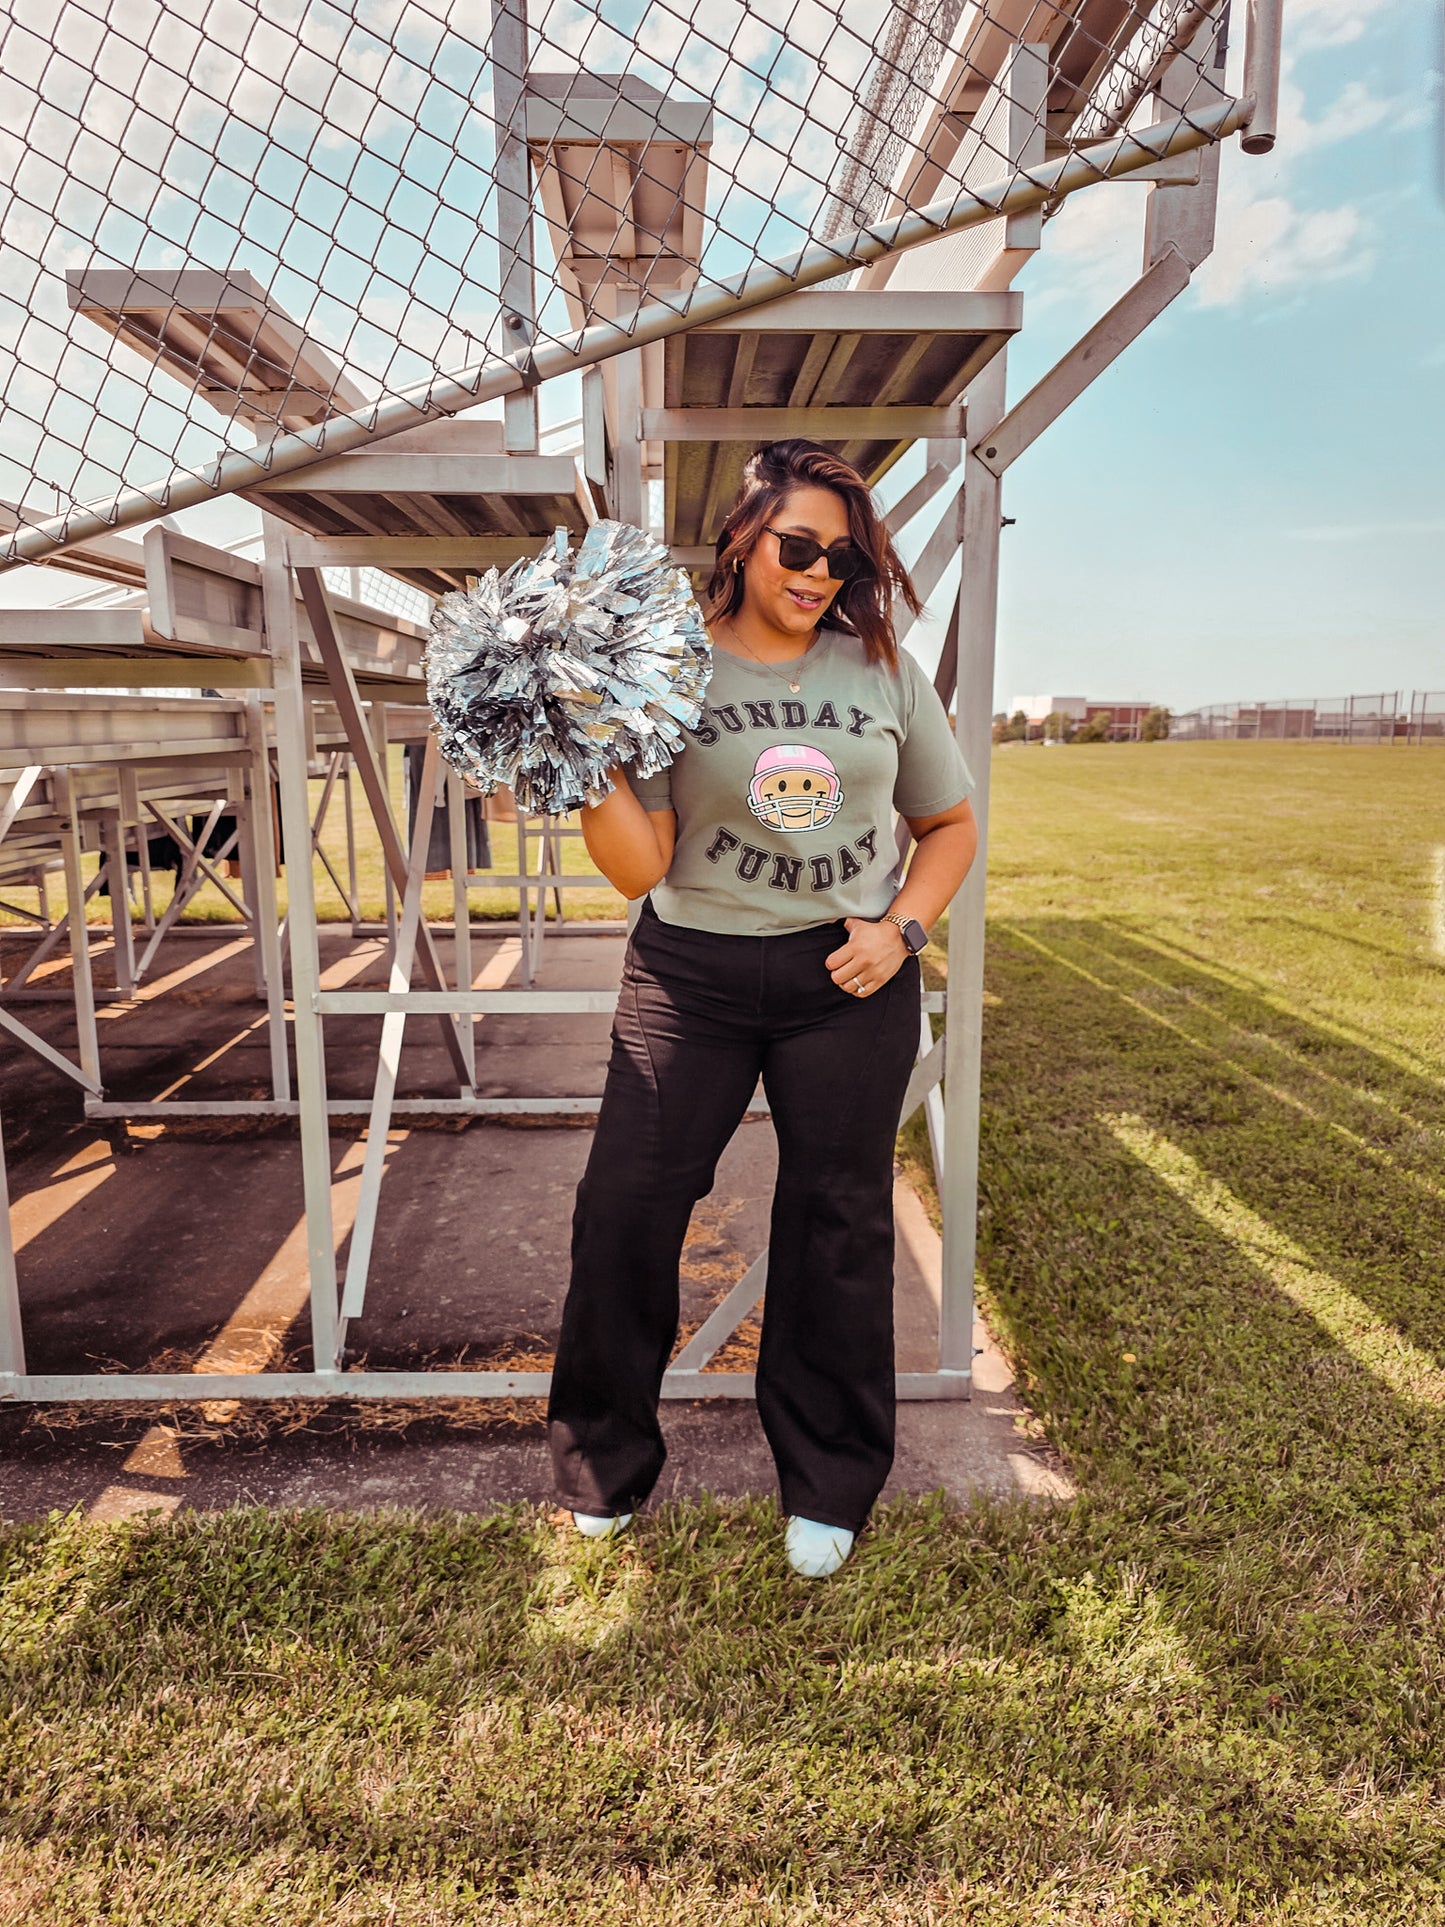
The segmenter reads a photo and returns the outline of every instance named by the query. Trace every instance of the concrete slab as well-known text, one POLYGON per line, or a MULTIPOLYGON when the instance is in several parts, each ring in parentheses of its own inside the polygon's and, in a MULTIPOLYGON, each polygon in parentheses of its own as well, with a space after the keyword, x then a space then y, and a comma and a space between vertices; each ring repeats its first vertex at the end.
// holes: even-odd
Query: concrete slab
MULTIPOLYGON (((309 1362, 298 1140, 292 1121, 213 1119, 100 1130, 83 1122, 77 1087, 5 1039, 0 1080, 29 1364, 34 1371, 203 1367, 249 1370, 309 1362)), ((433 1505, 473 1510, 550 1496, 539 1405, 417 1401, 405 1406, 264 1405, 217 1409, 29 1408, 0 1411, 0 1513, 15 1519, 77 1504, 96 1518, 235 1505, 433 1505)), ((565 1288, 572 1196, 589 1148, 587 1121, 408 1120, 391 1134, 368 1306, 352 1329, 352 1357, 380 1370, 455 1363, 546 1366, 565 1288)), ((232 1098, 265 1094, 268 1048, 246 945, 224 930, 172 942, 162 961, 162 992, 103 1007, 102 1042, 108 1091, 130 1097, 232 1098)), ((1068 1486, 1031 1444, 1006 1364, 981 1326, 973 1400, 902 1407, 892 1492, 1062 1494, 1068 1486)), ((722 1160, 714 1193, 697 1208, 684 1257, 683 1342, 742 1274, 764 1243, 776 1156, 768 1121, 745 1122, 722 1160)), ((609 1027, 606 1018, 505 1017, 478 1024, 479 1088, 501 1094, 596 1094, 602 1089, 609 1027)), ((658 1498, 773 1491, 772 1465, 751 1403, 724 1400, 664 1405, 670 1456, 658 1498)), ((900 1368, 933 1368, 940 1247, 920 1200, 899 1184, 896 1312, 900 1368)), ((615 936, 579 936, 548 946, 542 980, 547 988, 615 986, 623 947, 615 936)), ((338 1017, 326 1025, 332 1094, 368 1095, 380 1020, 338 1017)), ((385 983, 385 946, 340 927, 322 934, 327 983, 385 983)), ((413 1022, 403 1058, 402 1092, 447 1094, 447 1064, 432 1025, 413 1022)), ((354 1210, 364 1137, 352 1126, 332 1133, 337 1229, 342 1250, 354 1210)), ((494 984, 515 975, 516 939, 478 933, 475 976, 494 984)), ((31 1003, 23 1018, 59 1049, 74 1049, 74 1019, 64 1003, 31 1003)), ((746 1370, 755 1352, 756 1324, 747 1324, 715 1363, 746 1370)), ((63 966, 45 981, 63 989, 63 966)))

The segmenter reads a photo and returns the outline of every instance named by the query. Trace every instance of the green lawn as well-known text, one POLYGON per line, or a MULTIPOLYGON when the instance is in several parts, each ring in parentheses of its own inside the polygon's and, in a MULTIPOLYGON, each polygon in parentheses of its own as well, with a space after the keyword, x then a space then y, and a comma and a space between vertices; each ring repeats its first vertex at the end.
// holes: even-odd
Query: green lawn
POLYGON ((231 1515, 98 1529, 63 1519, 9 1533, 0 1608, 7 1699, 0 1753, 0 1918, 35 1923, 591 1924, 992 1923, 1413 1923, 1445 1921, 1445 1314, 1438 855, 1445 842, 1445 757, 1428 750, 1166 745, 1005 751, 996 761, 980 1285, 992 1320, 1080 1494, 1065 1506, 895 1507, 831 1584, 787 1577, 770 1506, 666 1509, 618 1547, 581 1545, 528 1511, 477 1519, 231 1515))

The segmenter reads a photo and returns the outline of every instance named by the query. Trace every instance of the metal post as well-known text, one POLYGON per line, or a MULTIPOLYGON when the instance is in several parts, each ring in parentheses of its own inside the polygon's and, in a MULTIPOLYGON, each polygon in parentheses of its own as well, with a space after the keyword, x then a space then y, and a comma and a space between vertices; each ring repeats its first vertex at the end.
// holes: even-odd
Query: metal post
POLYGON ((551 836, 552 850, 549 873, 555 880, 553 887, 553 900, 556 919, 560 929, 565 920, 564 894, 561 879, 564 872, 563 845, 566 832, 560 820, 554 817, 551 821, 551 836))
MULTIPOLYGON (((946 709, 954 705, 958 687, 962 584, 954 595, 949 622, 934 679, 935 690, 946 709)), ((934 1178, 940 1199, 944 1198, 946 1181, 945 1148, 947 1137, 942 1083, 935 1082, 926 1094, 923 1103, 934 1178)), ((930 1055, 934 1047, 933 1029, 926 1005, 920 1014, 920 1063, 930 1055)), ((953 502, 951 511, 956 537, 961 540, 963 523, 963 492, 959 490, 953 502)), ((899 823, 900 856, 906 852, 908 845, 907 825, 899 823)), ((929 443, 930 450, 941 447, 959 452, 950 454, 950 460, 956 462, 962 445, 929 443)), ((946 1026, 943 1046, 946 1054, 946 1026)))
MULTIPOLYGON (((531 348, 534 336, 535 312, 530 165, 525 136, 522 96, 528 61, 527 0, 492 0, 491 69, 496 151, 495 168, 499 278, 506 354, 531 348)), ((537 397, 533 385, 507 396, 504 402, 504 447, 510 452, 533 452, 539 445, 537 397)))
POLYGON ((538 861, 531 964, 534 973, 540 974, 543 948, 546 932, 546 877, 548 870, 548 856, 549 848, 548 819, 545 815, 539 819, 538 838, 538 861))
POLYGON ((247 695, 247 728, 251 752, 248 824, 243 848, 249 848, 251 871, 245 882, 247 901, 252 907, 254 940, 257 947, 268 1013, 268 1030, 273 1097, 286 1102, 292 1094, 286 1024, 284 970, 280 939, 275 878, 275 830, 272 806, 270 757, 266 740, 265 717, 259 690, 247 695))
POLYGON ((603 376, 600 368, 594 367, 583 372, 581 379, 582 395, 582 433, 584 474, 591 488, 595 504, 602 513, 610 513, 608 445, 603 376))
MULTIPOLYGON (((941 1196, 945 1178, 944 1149, 946 1142, 946 1130, 941 1086, 936 1084, 927 1094, 923 1101, 924 1111, 935 1183, 941 1196)), ((922 1062, 935 1046, 929 1014, 924 1009, 920 1014, 920 1037, 919 1058, 922 1062)))
POLYGON ((313 1004, 319 988, 319 959, 311 856, 311 830, 307 773, 307 725, 293 590, 285 549, 284 525, 264 513, 263 597, 267 635, 274 660, 275 719, 281 815, 286 863, 296 1065, 314 1363, 321 1371, 335 1368, 338 1349, 338 1305, 322 1021, 313 1004))
MULTIPOLYGON (((367 723, 377 766, 381 773, 381 780, 389 795, 390 785, 389 743, 385 703, 374 700, 368 707, 367 723)), ((387 930, 387 952, 389 963, 395 956, 398 930, 396 891, 391 864, 383 863, 385 918, 387 930)), ((359 772, 360 765, 353 756, 353 761, 359 772)))
POLYGON ((1000 352, 969 389, 969 445, 965 456, 956 725, 959 742, 976 783, 973 801, 979 829, 978 857, 950 909, 949 974, 945 1053, 943 1230, 939 1371, 972 1373, 976 1246, 989 767, 996 630, 1001 483, 973 447, 1004 417, 1005 354, 1000 352))
POLYGON ((128 887, 128 868, 126 860, 126 836, 121 810, 106 812, 101 821, 102 850, 110 892, 116 986, 124 996, 133 995, 135 988, 135 956, 128 887))
POLYGON ((67 899, 69 940, 72 962, 73 994, 81 1068, 99 1089, 102 1084, 98 1033, 86 912, 87 894, 81 871, 81 836, 70 768, 54 770, 54 783, 63 817, 61 841, 67 899))
POLYGON ((1283 0, 1248 0, 1243 95, 1254 104, 1241 139, 1241 148, 1252 155, 1270 152, 1277 137, 1281 55, 1283 0))
POLYGON ((348 751, 342 772, 348 887, 348 899, 351 911, 353 937, 358 936, 361 917, 359 898, 354 802, 352 790, 352 759, 348 751))
POLYGON ((154 932, 155 918, 149 848, 149 833, 140 807, 137 774, 134 768, 122 766, 118 772, 123 822, 134 827, 141 889, 143 926, 148 934, 154 932))
MULTIPOLYGON (((470 912, 467 883, 470 867, 467 848, 466 795, 464 784, 453 769, 446 769, 446 798, 453 891, 454 928, 454 969, 458 989, 471 990, 473 977, 470 912)), ((469 1072, 469 1082, 474 1088, 476 1069, 474 1014, 467 1013, 461 1019, 461 1041, 469 1072)))
POLYGON ((519 967, 520 981, 524 986, 531 986, 535 975, 533 953, 530 887, 528 873, 528 847, 527 818, 522 807, 517 805, 515 821, 519 902, 520 959, 519 967))
POLYGON ((10 1221, 8 1189, 3 1139, 0 1134, 0 1382, 7 1376, 23 1376, 26 1372, 21 1314, 13 1238, 10 1221))
POLYGON ((612 491, 613 512, 619 520, 641 526, 645 519, 646 488, 643 467, 644 446, 641 439, 642 383, 642 355, 639 349, 616 359, 615 390, 617 417, 617 442, 613 452, 612 491))
POLYGON ((236 823, 234 856, 239 865, 242 897, 249 915, 244 920, 251 939, 251 961, 255 994, 258 1000, 265 1000, 267 987, 265 967, 260 941, 260 930, 257 906, 257 862, 248 784, 245 772, 233 769, 227 776, 228 805, 236 823))

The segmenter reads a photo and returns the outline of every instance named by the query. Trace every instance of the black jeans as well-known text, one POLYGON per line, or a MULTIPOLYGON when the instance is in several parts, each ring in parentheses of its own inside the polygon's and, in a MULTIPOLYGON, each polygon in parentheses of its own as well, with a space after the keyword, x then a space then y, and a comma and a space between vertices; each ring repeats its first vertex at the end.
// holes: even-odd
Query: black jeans
POLYGON ((911 956, 885 987, 861 999, 834 986, 823 960, 847 939, 842 924, 773 937, 719 935, 663 923, 648 904, 629 944, 597 1132, 576 1201, 571 1276, 552 1382, 548 1431, 561 1504, 593 1516, 635 1510, 655 1485, 666 1456, 657 1414, 661 1379, 678 1334, 680 1253, 693 1205, 712 1188, 715 1166, 762 1077, 780 1147, 756 1392, 759 1415, 777 1465, 784 1511, 855 1531, 863 1525, 890 1469, 894 1445, 892 1157, 902 1101, 919 1040, 919 970, 911 956))

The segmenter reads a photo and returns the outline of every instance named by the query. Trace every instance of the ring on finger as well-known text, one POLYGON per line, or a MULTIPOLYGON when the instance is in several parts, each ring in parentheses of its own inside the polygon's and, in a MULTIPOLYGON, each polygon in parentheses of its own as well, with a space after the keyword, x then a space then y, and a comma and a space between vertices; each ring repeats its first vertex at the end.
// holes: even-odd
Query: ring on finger
POLYGON ((851 983, 856 995, 865 995, 865 987, 860 977, 855 977, 851 983))

